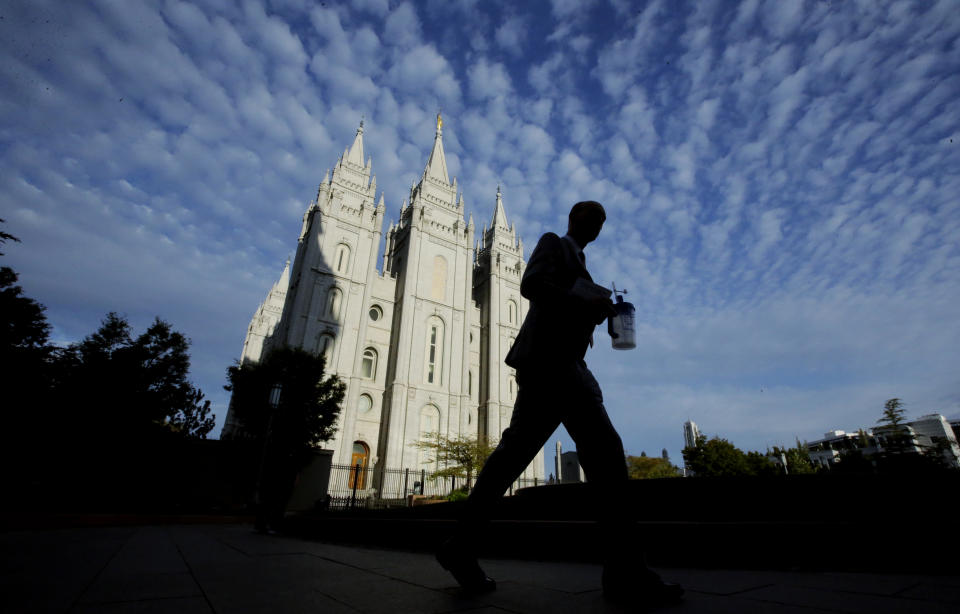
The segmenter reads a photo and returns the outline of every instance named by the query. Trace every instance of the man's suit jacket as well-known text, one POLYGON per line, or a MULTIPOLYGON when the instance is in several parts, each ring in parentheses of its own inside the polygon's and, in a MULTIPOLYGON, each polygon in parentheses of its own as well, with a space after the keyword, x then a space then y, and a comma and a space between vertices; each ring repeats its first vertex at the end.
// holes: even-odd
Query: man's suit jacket
POLYGON ((587 307, 584 301, 570 292, 577 278, 592 280, 571 242, 552 233, 546 233, 540 239, 530 257, 521 282, 521 294, 530 301, 530 307, 516 339, 505 360, 506 364, 517 369, 531 369, 574 364, 583 359, 593 331, 597 323, 595 311, 587 307))

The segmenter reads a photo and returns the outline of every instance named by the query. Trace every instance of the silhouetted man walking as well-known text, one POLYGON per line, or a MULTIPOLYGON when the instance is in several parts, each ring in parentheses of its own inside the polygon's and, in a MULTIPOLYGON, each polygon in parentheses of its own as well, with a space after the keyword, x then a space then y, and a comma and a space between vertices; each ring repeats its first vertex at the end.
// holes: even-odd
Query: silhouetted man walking
MULTIPOLYGON (((628 479, 622 443, 604 408, 600 388, 583 360, 596 326, 615 313, 608 292, 593 284, 585 263, 583 248, 597 238, 607 216, 598 202, 586 201, 575 204, 569 214, 567 236, 545 233, 531 255, 521 282, 521 294, 530 301, 530 308, 505 362, 516 369, 519 390, 510 424, 479 475, 455 536, 442 546, 436 558, 469 592, 493 591, 497 584, 483 573, 476 560, 476 542, 486 526, 492 506, 520 474, 562 422, 576 443, 580 461, 589 482, 608 492, 622 492, 628 479)), ((606 597, 629 603, 653 604, 678 601, 684 591, 677 585, 666 584, 641 562, 627 509, 607 502, 602 523, 604 557, 603 589, 606 597)))

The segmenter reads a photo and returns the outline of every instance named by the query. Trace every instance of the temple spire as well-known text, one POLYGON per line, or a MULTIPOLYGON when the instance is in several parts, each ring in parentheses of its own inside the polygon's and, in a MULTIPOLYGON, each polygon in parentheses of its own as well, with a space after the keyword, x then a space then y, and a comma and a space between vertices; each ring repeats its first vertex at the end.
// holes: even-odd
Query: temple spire
POLYGON ((345 156, 345 160, 360 167, 364 167, 363 134, 363 128, 364 122, 362 118, 356 133, 354 141, 348 152, 345 156))
POLYGON ((442 140, 442 116, 438 111, 436 125, 435 141, 424 173, 425 177, 431 178, 442 182, 446 185, 450 185, 442 140))
POLYGON ((496 204, 493 219, 491 225, 491 229, 500 228, 509 231, 510 229, 503 206, 500 186, 498 184, 496 196, 496 204))
POLYGON ((290 257, 288 256, 280 278, 274 285, 271 292, 286 291, 289 284, 290 272, 290 257))

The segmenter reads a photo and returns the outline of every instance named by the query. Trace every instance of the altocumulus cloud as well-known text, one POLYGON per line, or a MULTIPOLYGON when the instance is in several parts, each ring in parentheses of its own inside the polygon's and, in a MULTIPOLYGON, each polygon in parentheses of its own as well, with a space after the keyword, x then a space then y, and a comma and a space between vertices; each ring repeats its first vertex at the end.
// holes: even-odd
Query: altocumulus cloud
POLYGON ((443 108, 449 164, 480 227, 490 216, 497 184, 529 252, 543 230, 563 230, 569 204, 588 197, 606 203, 610 216, 606 230, 586 252, 597 280, 628 288, 640 315, 640 345, 634 352, 614 353, 601 332, 589 358, 630 452, 667 450, 679 458, 680 424, 687 417, 749 449, 816 437, 826 429, 870 426, 888 397, 903 397, 912 413, 960 411, 958 304, 960 300, 960 165, 957 99, 960 92, 959 20, 952 2, 799 3, 558 2, 543 4, 361 1, 324 6, 306 2, 33 2, 2 8, 0 82, 0 214, 24 243, 7 250, 29 293, 47 305, 58 340, 68 342, 92 331, 105 312, 118 309, 140 327, 159 314, 194 339, 194 377, 224 417, 223 371, 239 353, 248 320, 293 249, 303 209, 364 115, 367 149, 392 216, 426 160, 436 110, 443 108))

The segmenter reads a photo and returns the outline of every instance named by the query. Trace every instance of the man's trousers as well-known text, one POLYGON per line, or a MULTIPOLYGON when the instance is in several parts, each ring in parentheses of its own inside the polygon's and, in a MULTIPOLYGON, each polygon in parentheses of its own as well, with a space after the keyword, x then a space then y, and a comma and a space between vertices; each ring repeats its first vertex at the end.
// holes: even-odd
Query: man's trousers
POLYGON ((518 393, 509 427, 504 431, 497 447, 481 470, 467 503, 467 508, 459 532, 459 538, 467 543, 474 542, 483 531, 492 507, 529 464, 557 428, 562 423, 576 444, 579 460, 589 483, 605 491, 598 517, 601 523, 607 559, 612 555, 613 540, 627 538, 628 510, 611 502, 619 499, 616 495, 626 486, 627 472, 623 445, 604 408, 600 387, 582 359, 572 364, 545 369, 518 369, 518 393))

